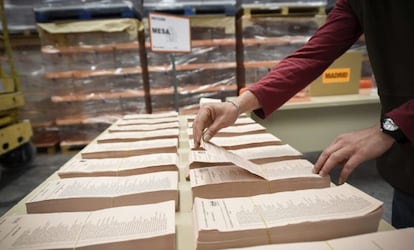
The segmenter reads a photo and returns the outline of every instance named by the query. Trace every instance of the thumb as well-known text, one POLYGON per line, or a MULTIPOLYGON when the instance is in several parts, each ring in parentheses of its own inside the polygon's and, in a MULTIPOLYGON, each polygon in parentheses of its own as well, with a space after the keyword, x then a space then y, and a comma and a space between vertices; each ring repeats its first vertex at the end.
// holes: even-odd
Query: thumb
POLYGON ((203 140, 206 141, 210 141, 211 138, 215 136, 222 127, 221 125, 220 127, 220 123, 216 122, 214 122, 214 123, 209 126, 211 127, 209 127, 204 131, 203 136, 203 140))

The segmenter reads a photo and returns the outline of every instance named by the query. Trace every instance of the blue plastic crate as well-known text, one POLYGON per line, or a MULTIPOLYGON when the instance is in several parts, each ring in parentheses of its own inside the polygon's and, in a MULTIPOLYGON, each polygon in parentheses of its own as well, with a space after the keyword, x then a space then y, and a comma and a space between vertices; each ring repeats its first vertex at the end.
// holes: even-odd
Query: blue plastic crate
POLYGON ((144 1, 143 7, 144 11, 144 16, 148 16, 149 12, 156 12, 177 15, 184 16, 207 15, 215 15, 234 16, 237 10, 237 6, 236 1, 232 0, 226 1, 183 1, 172 3, 164 3, 161 1, 144 1))
POLYGON ((39 23, 44 23, 67 20, 89 20, 98 19, 121 18, 135 18, 141 20, 141 15, 137 8, 130 2, 125 2, 119 3, 115 3, 101 4, 103 3, 85 4, 62 5, 54 6, 42 6, 34 8, 35 20, 39 23))

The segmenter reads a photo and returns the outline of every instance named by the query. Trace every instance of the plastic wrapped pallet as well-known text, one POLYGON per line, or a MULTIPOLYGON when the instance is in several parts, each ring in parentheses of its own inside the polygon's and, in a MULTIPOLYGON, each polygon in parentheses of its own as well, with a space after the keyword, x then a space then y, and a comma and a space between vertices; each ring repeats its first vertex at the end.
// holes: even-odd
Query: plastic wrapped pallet
POLYGON ((70 141, 70 137, 79 142, 78 137, 84 138, 86 143, 102 132, 109 124, 123 115, 130 113, 145 113, 145 103, 140 63, 139 48, 137 36, 143 25, 137 16, 130 18, 136 14, 130 3, 123 1, 98 1, 88 2, 85 9, 81 8, 78 1, 73 1, 76 5, 59 2, 45 7, 40 7, 35 10, 38 30, 41 43, 41 50, 45 67, 45 77, 52 92, 51 98, 52 106, 59 110, 55 118, 56 123, 59 127, 60 138, 65 141, 70 141), (64 18, 74 17, 78 20, 57 20, 59 13, 68 15, 64 18), (79 125, 85 132, 81 135, 79 125), (118 9, 123 12, 117 13, 118 9), (123 18, 125 14, 128 18, 123 18))
MULTIPOLYGON (((234 1, 215 2, 216 6, 211 6, 213 1, 203 1, 203 5, 197 6, 188 6, 195 3, 182 3, 182 7, 174 9, 174 2, 169 6, 168 13, 175 11, 177 15, 186 16, 188 11, 193 13, 188 16, 191 26, 192 51, 189 53, 177 53, 173 54, 176 67, 176 76, 178 88, 178 104, 174 98, 174 90, 173 86, 174 78, 174 73, 171 66, 172 64, 171 53, 158 53, 150 51, 147 52, 148 58, 152 105, 154 111, 173 109, 177 105, 181 113, 193 112, 197 109, 200 98, 204 97, 224 100, 227 96, 233 96, 237 94, 236 75, 235 30, 235 17, 227 14, 226 10, 230 9, 235 10, 234 1), (197 13, 203 8, 210 8, 202 14, 197 13), (216 15, 208 15, 208 11, 217 11, 216 15), (155 94, 161 90, 167 90, 161 95, 155 94)), ((144 2, 144 8, 156 11, 166 11, 167 5, 161 3, 150 2, 144 2), (160 10, 152 9, 160 6, 160 10)), ((149 25, 145 25, 147 38, 147 49, 150 44, 149 31, 149 25)))
MULTIPOLYGON (((247 1, 243 5, 244 16, 242 20, 243 24, 244 54, 244 61, 247 86, 256 82, 263 77, 285 57, 289 55, 304 45, 313 33, 318 29, 325 17, 322 6, 322 1, 316 5, 313 3, 302 3, 299 7, 297 1, 278 1, 258 6, 251 1, 247 1)), ((292 101, 296 98, 302 99, 304 97, 306 98, 308 90, 304 89, 295 96, 292 101)))

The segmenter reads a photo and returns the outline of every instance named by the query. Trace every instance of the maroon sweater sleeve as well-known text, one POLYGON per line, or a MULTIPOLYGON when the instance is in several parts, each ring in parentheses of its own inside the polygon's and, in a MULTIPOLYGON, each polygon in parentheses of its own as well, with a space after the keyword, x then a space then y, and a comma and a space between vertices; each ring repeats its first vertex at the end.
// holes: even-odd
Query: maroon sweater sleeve
POLYGON ((357 19, 352 12, 346 0, 338 0, 334 9, 330 12, 324 25, 320 27, 304 46, 291 55, 285 58, 263 78, 253 85, 248 88, 256 97, 261 105, 261 109, 255 110, 255 114, 262 118, 266 118, 275 110, 281 106, 293 96, 309 84, 321 74, 332 62, 346 51, 359 38, 362 33, 360 25, 357 19))
POLYGON ((395 109, 387 113, 386 115, 392 119, 399 126, 403 133, 404 133, 411 143, 414 143, 414 99, 411 99, 411 100, 407 102, 395 109))

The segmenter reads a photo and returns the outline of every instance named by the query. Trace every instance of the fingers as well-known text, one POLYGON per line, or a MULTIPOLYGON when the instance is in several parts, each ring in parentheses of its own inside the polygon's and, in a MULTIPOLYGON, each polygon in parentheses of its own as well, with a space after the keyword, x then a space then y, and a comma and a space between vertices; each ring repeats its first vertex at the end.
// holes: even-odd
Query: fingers
POLYGON ((322 176, 325 176, 329 174, 332 169, 337 166, 347 162, 349 158, 349 152, 344 148, 342 148, 332 152, 324 152, 323 156, 324 160, 323 163, 319 163, 318 167, 319 168, 314 170, 317 174, 318 173, 322 176), (319 171, 317 172, 315 171, 317 170, 319 171))
POLYGON ((327 172, 325 171, 329 168, 322 170, 325 166, 326 163, 333 153, 340 149, 342 146, 338 140, 336 140, 332 143, 322 152, 314 166, 313 173, 318 174, 318 173, 322 176, 324 176, 329 173, 329 171, 327 172))
POLYGON ((339 184, 342 184, 346 182, 346 181, 354 170, 365 160, 360 154, 355 154, 351 156, 344 165, 341 171, 338 181, 339 184))
POLYGON ((208 141, 217 134, 219 130, 225 127, 232 125, 236 120, 238 116, 238 110, 233 104, 229 103, 211 103, 202 106, 195 119, 193 123, 193 137, 195 149, 196 148, 200 147, 201 139, 208 141))
POLYGON ((321 170, 325 163, 329 157, 331 153, 326 150, 322 152, 314 166, 313 171, 314 174, 319 174, 323 176, 323 171, 321 174, 321 170))
POLYGON ((331 172, 333 168, 339 166, 343 166, 338 180, 338 184, 342 184, 346 181, 357 166, 361 164, 365 160, 361 156, 359 152, 355 152, 352 146, 339 147, 337 143, 326 149, 320 156, 314 168, 313 172, 318 173, 322 176, 326 176, 331 172))
POLYGON ((195 149, 200 147, 201 139, 206 128, 211 124, 214 117, 213 110, 207 106, 202 106, 195 119, 193 123, 193 137, 195 149))
POLYGON ((202 137, 204 141, 210 141, 210 139, 216 135, 220 129, 224 126, 222 121, 218 117, 218 119, 213 121, 209 127, 204 131, 202 137))
POLYGON ((342 170, 338 179, 338 184, 342 184, 345 183, 348 178, 355 168, 357 166, 350 166, 353 164, 346 164, 342 169, 342 170))

